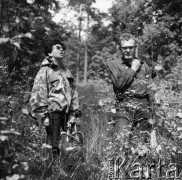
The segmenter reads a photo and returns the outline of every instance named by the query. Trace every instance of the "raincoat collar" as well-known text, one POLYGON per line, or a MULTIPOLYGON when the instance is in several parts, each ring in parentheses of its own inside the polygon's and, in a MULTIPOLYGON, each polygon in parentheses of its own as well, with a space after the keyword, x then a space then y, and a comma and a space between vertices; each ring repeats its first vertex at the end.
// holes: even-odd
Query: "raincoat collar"
POLYGON ((56 68, 60 69, 58 68, 65 69, 66 69, 65 65, 63 63, 62 66, 57 65, 53 60, 51 56, 48 56, 42 61, 41 66, 41 67, 46 66, 53 67, 51 68, 58 69, 56 68))

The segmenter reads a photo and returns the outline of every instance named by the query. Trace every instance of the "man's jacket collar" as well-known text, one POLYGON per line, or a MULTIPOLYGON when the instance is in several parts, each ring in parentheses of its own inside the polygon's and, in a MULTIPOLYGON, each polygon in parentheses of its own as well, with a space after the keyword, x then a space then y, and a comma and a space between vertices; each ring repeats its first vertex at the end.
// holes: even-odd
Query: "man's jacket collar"
POLYGON ((120 51, 118 51, 116 57, 115 62, 116 60, 119 64, 123 64, 130 67, 131 65, 123 61, 122 56, 120 51))

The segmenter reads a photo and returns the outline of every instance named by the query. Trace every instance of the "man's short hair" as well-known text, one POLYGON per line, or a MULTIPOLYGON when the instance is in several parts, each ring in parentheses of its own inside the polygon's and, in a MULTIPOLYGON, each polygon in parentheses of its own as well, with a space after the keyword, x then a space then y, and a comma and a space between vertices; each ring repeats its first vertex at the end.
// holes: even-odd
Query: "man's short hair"
POLYGON ((125 41, 123 40, 127 41, 131 39, 133 39, 137 45, 138 40, 137 42, 137 40, 133 35, 128 33, 125 33, 121 35, 120 34, 119 43, 121 46, 121 41, 125 41))

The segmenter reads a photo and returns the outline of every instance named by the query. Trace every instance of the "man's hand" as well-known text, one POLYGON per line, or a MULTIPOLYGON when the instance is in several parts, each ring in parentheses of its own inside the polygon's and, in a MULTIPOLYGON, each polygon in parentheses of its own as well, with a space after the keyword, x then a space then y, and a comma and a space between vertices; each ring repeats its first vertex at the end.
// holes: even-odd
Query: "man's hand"
POLYGON ((71 116, 69 120, 69 123, 75 123, 76 121, 76 120, 75 116, 71 116))
POLYGON ((141 66, 141 64, 139 60, 137 59, 135 59, 132 61, 131 68, 132 69, 135 71, 139 71, 138 70, 141 66))

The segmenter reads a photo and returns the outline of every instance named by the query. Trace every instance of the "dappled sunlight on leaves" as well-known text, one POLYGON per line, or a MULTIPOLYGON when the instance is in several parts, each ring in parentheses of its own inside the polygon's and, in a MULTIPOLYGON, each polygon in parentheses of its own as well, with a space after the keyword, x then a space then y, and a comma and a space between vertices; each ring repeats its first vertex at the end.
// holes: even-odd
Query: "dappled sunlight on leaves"
POLYGON ((35 0, 27 0, 27 3, 32 4, 33 4, 35 0))

